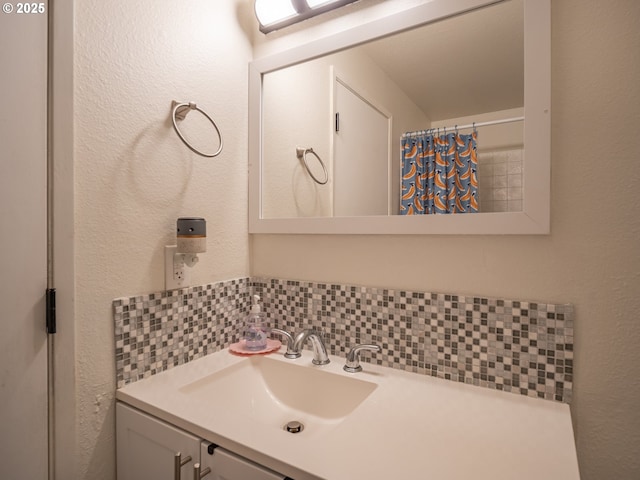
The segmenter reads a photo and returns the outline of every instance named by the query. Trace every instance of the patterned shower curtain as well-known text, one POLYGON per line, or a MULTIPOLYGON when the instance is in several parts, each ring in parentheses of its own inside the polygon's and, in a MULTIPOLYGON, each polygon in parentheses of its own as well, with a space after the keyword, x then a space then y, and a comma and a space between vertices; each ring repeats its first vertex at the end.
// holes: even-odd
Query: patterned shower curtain
POLYGON ((434 135, 432 130, 421 134, 405 134, 401 140, 401 175, 402 179, 400 213, 405 215, 462 213, 471 213, 478 212, 477 150, 477 131, 470 134, 447 133, 441 136, 434 135))

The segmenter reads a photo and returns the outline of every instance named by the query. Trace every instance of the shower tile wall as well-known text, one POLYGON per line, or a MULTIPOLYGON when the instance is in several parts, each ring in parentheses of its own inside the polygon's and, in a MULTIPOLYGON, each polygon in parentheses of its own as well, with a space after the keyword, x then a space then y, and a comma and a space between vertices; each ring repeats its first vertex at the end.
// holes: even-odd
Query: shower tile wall
POLYGON ((513 212, 522 211, 522 182, 523 148, 510 150, 479 152, 478 180, 479 184, 480 212, 513 212))
POLYGON ((363 361, 465 383, 568 403, 572 395, 573 355, 573 306, 466 296, 267 278, 245 278, 209 285, 114 300, 117 387, 119 387, 224 348, 239 340, 252 293, 260 294, 271 324, 292 332, 305 328, 323 329, 327 346, 332 354, 343 357, 355 343, 377 343, 383 348, 381 353, 362 352, 363 361))

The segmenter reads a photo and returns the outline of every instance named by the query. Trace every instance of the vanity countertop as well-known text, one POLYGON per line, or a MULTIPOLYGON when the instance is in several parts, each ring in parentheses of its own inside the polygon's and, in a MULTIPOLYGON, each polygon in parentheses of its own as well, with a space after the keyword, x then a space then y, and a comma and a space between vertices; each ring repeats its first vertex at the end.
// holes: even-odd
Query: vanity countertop
MULTIPOLYGON (((343 372, 344 359, 332 356, 330 365, 313 366, 310 351, 297 360, 286 360, 280 352, 268 356, 277 361, 287 362, 377 384, 372 393, 349 415, 322 431, 314 431, 312 426, 295 435, 267 423, 254 422, 241 411, 218 411, 202 396, 196 397, 185 387, 228 367, 249 361, 248 357, 235 356, 226 349, 126 386, 116 392, 117 399, 176 426, 298 480, 386 480, 392 478, 450 480, 462 479, 487 480, 578 480, 579 476, 570 411, 567 404, 527 397, 364 363, 362 373, 350 374, 343 372)), ((207 394, 225 396, 225 390, 207 394)))

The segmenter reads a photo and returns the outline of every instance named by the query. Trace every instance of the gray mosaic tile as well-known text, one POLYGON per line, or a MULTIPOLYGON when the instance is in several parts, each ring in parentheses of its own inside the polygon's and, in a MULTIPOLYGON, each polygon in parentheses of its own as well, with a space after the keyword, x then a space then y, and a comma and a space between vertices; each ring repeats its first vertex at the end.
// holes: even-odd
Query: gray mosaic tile
POLYGON ((237 339, 239 334, 238 327, 247 313, 250 293, 248 277, 213 284, 168 291, 141 296, 115 299, 113 303, 115 334, 116 383, 118 388, 130 383, 227 347, 237 339))
POLYGON ((324 329, 328 347, 332 354, 344 357, 355 343, 377 343, 383 348, 381 353, 363 352, 363 360, 382 365, 460 382, 562 402, 570 402, 572 393, 573 355, 573 306, 455 295, 265 278, 251 278, 252 289, 265 299, 265 310, 274 326, 291 330, 313 327, 324 329))
POLYGON ((362 352, 363 361, 469 384, 567 403, 571 401, 573 369, 573 306, 498 299, 280 279, 252 277, 135 297, 114 299, 113 306, 115 329, 115 356, 118 387, 224 348, 239 339, 252 294, 259 294, 271 325, 293 332, 305 328, 314 328, 323 332, 328 350, 334 355, 345 357, 349 349, 357 343, 377 343, 383 348, 380 353, 362 352))

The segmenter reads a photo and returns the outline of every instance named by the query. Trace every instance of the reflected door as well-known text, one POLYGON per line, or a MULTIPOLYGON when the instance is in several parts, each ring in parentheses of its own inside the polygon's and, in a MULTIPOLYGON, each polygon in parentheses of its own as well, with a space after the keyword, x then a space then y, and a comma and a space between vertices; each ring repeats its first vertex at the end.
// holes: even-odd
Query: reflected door
POLYGON ((333 188, 333 215, 339 216, 388 215, 389 206, 389 118, 341 80, 336 78, 334 85, 334 92, 336 119, 334 127, 333 188))
POLYGON ((0 433, 0 479, 17 479, 42 480, 47 478, 47 337, 45 329, 45 298, 47 267, 46 220, 46 177, 47 13, 23 9, 42 6, 46 11, 46 3, 20 4, 7 2, 0 16, 0 202, 0 433))

